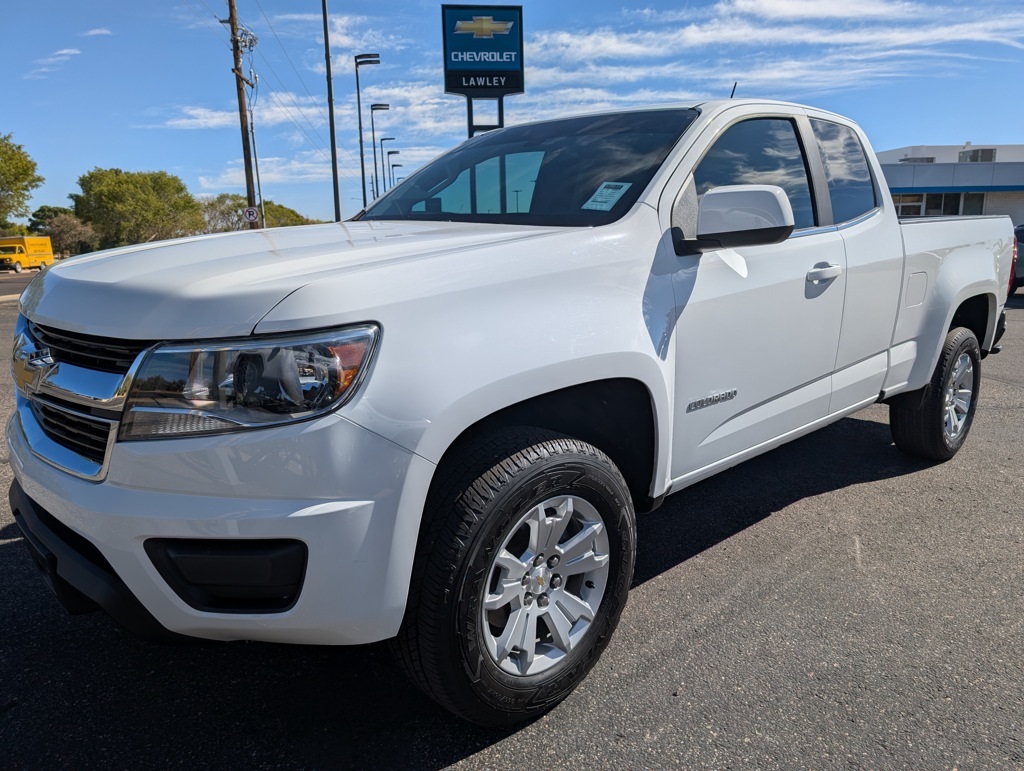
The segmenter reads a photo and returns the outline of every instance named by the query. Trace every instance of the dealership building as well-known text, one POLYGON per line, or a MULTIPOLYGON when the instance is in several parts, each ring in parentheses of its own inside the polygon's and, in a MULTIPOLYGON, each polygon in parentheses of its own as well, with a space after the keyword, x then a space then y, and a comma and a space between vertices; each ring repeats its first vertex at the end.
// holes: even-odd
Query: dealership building
POLYGON ((1009 215, 1015 225, 1024 224, 1024 145, 975 145, 969 142, 961 146, 911 146, 877 153, 900 217, 955 215, 1009 215))

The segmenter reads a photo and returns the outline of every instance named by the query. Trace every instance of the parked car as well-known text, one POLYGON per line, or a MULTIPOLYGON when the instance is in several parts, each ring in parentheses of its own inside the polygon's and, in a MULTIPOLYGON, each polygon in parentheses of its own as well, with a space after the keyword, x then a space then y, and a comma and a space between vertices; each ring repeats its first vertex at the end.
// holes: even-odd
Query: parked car
POLYGON ((998 352, 1011 269, 1012 225, 1008 217, 900 220, 864 133, 847 118, 814 108, 757 100, 728 101, 580 116, 505 128, 475 137, 423 167, 349 222, 194 238, 109 251, 57 264, 25 290, 12 353, 18 405, 8 425, 12 509, 28 546, 59 599, 72 611, 103 609, 138 634, 321 644, 361 644, 390 638, 402 668, 436 701, 468 720, 495 726, 536 717, 567 696, 597 660, 618 623, 631 583, 637 546, 635 512, 655 509, 665 496, 879 401, 889 405, 892 436, 901 450, 936 461, 952 459, 971 431, 985 355, 998 352))
POLYGON ((1021 245, 1024 244, 1024 224, 1016 226, 1014 232, 1017 243, 1017 251, 1018 257, 1016 264, 1015 279, 1011 290, 1011 294, 1015 293, 1017 289, 1024 285, 1024 254, 1021 253, 1021 245))

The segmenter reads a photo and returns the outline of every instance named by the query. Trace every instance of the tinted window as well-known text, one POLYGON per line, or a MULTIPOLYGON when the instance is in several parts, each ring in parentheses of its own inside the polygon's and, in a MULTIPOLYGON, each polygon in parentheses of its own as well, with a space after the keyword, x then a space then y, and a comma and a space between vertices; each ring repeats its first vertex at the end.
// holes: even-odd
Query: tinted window
POLYGON ((862 146, 855 132, 849 127, 822 120, 811 120, 812 129, 817 141, 826 175, 834 222, 841 223, 855 218, 871 210, 877 206, 874 186, 869 166, 862 146))
POLYGON ((698 114, 693 109, 648 111, 565 119, 493 131, 472 139, 437 159, 384 195, 362 215, 362 219, 409 219, 547 225, 602 225, 620 218, 635 203, 680 136, 698 114))
POLYGON ((816 222, 805 159, 793 125, 790 121, 782 119, 755 119, 736 124, 727 129, 707 153, 693 173, 698 196, 718 186, 749 184, 775 185, 781 187, 788 195, 793 211, 796 228, 812 227, 816 222))

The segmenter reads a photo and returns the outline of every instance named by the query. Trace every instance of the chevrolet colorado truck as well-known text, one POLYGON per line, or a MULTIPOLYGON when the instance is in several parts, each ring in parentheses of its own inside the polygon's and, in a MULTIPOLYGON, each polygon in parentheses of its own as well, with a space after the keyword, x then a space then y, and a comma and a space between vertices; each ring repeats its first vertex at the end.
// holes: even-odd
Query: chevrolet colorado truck
POLYGON ((468 720, 496 726, 535 717, 567 697, 605 649, 627 600, 637 547, 635 516, 689 485, 879 401, 889 405, 893 440, 900 450, 939 461, 953 457, 968 436, 978 402, 982 358, 997 351, 1017 245, 1006 217, 900 220, 863 131, 846 118, 812 108, 770 101, 732 100, 559 119, 491 131, 446 152, 347 222, 197 237, 112 250, 67 260, 36 277, 22 295, 11 364, 18 402, 6 432, 14 478, 9 501, 26 543, 56 596, 72 613, 102 609, 140 635, 315 644, 357 644, 390 639, 402 667, 434 700, 468 720))

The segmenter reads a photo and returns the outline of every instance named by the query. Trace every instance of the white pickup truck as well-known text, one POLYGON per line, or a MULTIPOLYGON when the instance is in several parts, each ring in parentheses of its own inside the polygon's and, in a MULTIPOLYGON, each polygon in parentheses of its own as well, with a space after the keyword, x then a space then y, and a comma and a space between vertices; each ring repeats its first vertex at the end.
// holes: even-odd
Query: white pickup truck
POLYGON ((560 119, 508 128, 475 137, 430 163, 348 222, 200 237, 109 251, 67 260, 37 277, 23 295, 12 356, 18 406, 7 427, 13 512, 49 584, 71 612, 103 609, 137 634, 353 645, 392 638, 399 662, 428 694, 461 717, 492 726, 530 718, 557 704, 580 682, 607 644, 626 601, 637 550, 635 512, 650 510, 670 493, 877 402, 888 403, 896 446, 936 461, 951 458, 966 439, 977 404, 983 357, 998 350, 1016 245, 1009 218, 989 217, 899 222, 876 159, 855 123, 825 111, 778 102, 736 100, 560 119))

